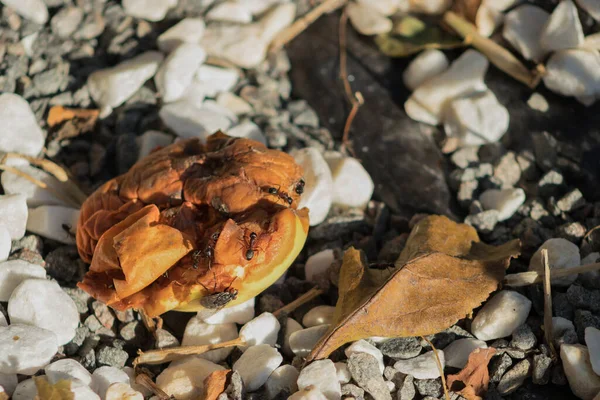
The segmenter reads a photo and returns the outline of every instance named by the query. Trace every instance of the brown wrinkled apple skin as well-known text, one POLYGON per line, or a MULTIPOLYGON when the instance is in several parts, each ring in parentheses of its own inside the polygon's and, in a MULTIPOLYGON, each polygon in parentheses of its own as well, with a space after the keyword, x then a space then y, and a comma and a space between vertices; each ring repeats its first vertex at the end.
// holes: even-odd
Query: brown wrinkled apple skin
POLYGON ((304 172, 288 154, 267 148, 261 143, 241 138, 233 138, 219 132, 209 137, 205 145, 197 139, 183 140, 154 152, 134 165, 128 172, 105 183, 84 202, 79 218, 76 241, 80 257, 92 266, 79 286, 93 296, 118 309, 145 308, 155 315, 189 301, 189 297, 203 291, 208 294, 231 288, 243 290, 244 278, 269 273, 259 269, 278 256, 279 249, 289 249, 291 226, 297 218, 307 231, 307 210, 295 211, 300 197, 296 190, 304 172), (247 259, 248 250, 253 250, 253 257, 247 259))

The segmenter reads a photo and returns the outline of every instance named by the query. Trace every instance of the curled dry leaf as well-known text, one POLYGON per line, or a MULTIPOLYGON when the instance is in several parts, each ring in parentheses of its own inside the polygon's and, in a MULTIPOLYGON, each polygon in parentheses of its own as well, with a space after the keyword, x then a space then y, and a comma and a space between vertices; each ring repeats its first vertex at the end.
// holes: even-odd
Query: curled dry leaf
POLYGON ((91 263, 90 269, 79 286, 94 297, 119 310, 130 308, 143 309, 150 318, 175 308, 184 311, 197 311, 203 308, 216 309, 241 303, 255 296, 278 279, 293 261, 303 246, 308 230, 308 210, 295 210, 303 187, 302 171, 291 156, 248 139, 232 138, 219 132, 209 137, 205 146, 197 139, 183 140, 151 154, 133 166, 129 172, 106 183, 88 198, 82 206, 77 231, 77 247, 83 260, 91 263))
POLYGON ((60 380, 54 384, 49 383, 45 377, 33 377, 36 387, 37 391, 37 395, 34 400, 74 400, 74 395, 71 389, 71 382, 67 380, 60 380))
POLYGON ((488 369, 489 362, 496 352, 495 348, 487 348, 483 349, 475 349, 469 356, 467 364, 458 374, 450 375, 447 378, 448 387, 468 400, 481 400, 487 391, 490 379, 488 369))
POLYGON ((204 384, 203 395, 202 400, 217 400, 220 394, 224 392, 227 386, 227 382, 232 371, 229 369, 223 370, 214 371, 204 379, 204 384))
POLYGON ((470 313, 484 302, 502 281, 511 258, 520 253, 520 242, 515 240, 498 247, 481 244, 475 229, 468 225, 456 223, 443 216, 428 216, 415 225, 393 271, 369 269, 359 250, 351 249, 345 252, 339 280, 339 296, 331 328, 321 339, 308 357, 308 361, 325 358, 333 351, 345 343, 373 336, 393 337, 424 336, 442 331, 470 313))

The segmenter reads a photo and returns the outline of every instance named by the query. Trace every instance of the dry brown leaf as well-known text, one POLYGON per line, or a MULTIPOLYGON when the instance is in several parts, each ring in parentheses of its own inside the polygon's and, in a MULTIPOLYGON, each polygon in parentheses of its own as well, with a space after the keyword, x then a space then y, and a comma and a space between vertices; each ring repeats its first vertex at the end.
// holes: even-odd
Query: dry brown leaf
POLYGON ((228 377, 232 371, 229 369, 223 370, 214 371, 204 379, 204 390, 202 400, 216 400, 220 394, 224 392, 227 386, 228 377))
POLYGON ((475 23, 476 19, 476 15, 479 8, 481 6, 482 0, 455 0, 451 9, 452 11, 461 16, 470 22, 475 23))
POLYGON ((35 384, 37 389, 37 395, 34 400, 73 400, 74 396, 70 389, 71 387, 71 382, 67 380, 60 380, 54 384, 49 383, 44 377, 34 377, 35 384))
POLYGON ((448 375, 447 380, 448 387, 468 400, 482 400, 482 396, 487 392, 489 382, 488 363, 496 352, 495 348, 488 348, 484 349, 475 349, 469 356, 467 364, 458 374, 448 375))
POLYGON ((345 252, 339 280, 339 295, 332 326, 315 346, 307 361, 324 358, 343 344, 372 336, 400 337, 428 335, 442 331, 470 313, 485 301, 503 279, 511 258, 520 253, 520 243, 518 239, 497 247, 480 243, 475 229, 467 225, 456 223, 443 216, 429 216, 418 223, 413 229, 393 271, 366 269, 366 263, 359 251, 352 248, 345 252))
POLYGON ((92 119, 96 120, 99 115, 99 110, 93 109, 75 109, 67 108, 60 106, 53 106, 49 111, 47 119, 47 122, 50 127, 57 125, 65 121, 71 120, 75 118, 84 119, 92 119))

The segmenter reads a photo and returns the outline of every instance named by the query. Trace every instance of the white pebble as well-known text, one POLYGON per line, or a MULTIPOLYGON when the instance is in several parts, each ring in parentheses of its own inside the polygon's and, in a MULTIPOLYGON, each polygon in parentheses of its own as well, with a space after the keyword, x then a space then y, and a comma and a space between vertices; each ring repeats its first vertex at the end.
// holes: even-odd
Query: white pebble
POLYGON ((184 97, 181 100, 166 104, 159 110, 159 115, 165 125, 182 138, 187 138, 198 137, 204 141, 210 135, 218 130, 227 131, 233 124, 236 120, 231 118, 229 110, 225 109, 220 112, 212 106, 199 105, 189 101, 184 97))
POLYGON ((600 56, 597 51, 581 50, 570 49, 556 52, 551 55, 546 64, 546 72, 543 77, 544 84, 548 89, 565 96, 594 96, 600 93, 597 82, 600 81, 600 56))
POLYGON ((131 367, 126 366, 122 370, 128 375, 129 379, 129 383, 131 387, 135 390, 141 392, 144 397, 145 398, 149 398, 153 393, 150 389, 142 385, 135 382, 135 370, 131 367))
POLYGON ((587 346, 589 351, 590 361, 593 369, 596 374, 600 376, 600 330, 594 327, 589 326, 585 328, 585 342, 587 346))
POLYGON ((333 316, 335 311, 335 307, 326 305, 320 305, 322 306, 317 306, 308 311, 304 316, 302 320, 302 325, 308 328, 309 327, 326 324, 331 324, 333 320, 333 316))
POLYGON ((37 387, 33 379, 26 379, 18 384, 13 394, 12 400, 31 400, 36 398, 37 394, 37 387))
POLYGON ((582 26, 580 22, 575 4, 570 0, 562 0, 556 7, 547 21, 541 34, 540 41, 541 46, 548 52, 579 47, 584 41, 584 36, 582 26))
POLYGON ((227 2, 220 3, 213 7, 206 15, 207 21, 217 21, 237 23, 250 23, 252 20, 252 12, 242 3, 231 1, 225 1, 227 2))
POLYGON ((586 11, 591 17, 597 21, 600 21, 600 3, 595 0, 576 0, 578 5, 586 11))
MULTIPOLYGON (((238 337, 238 330, 235 323, 215 324, 208 324, 204 322, 196 316, 190 319, 187 324, 183 335, 182 346, 215 344, 235 339, 238 337)), ((226 359, 234 348, 229 346, 229 348, 215 349, 197 356, 213 362, 218 363, 226 359)))
POLYGON ((351 2, 346 7, 346 11, 353 26, 357 31, 364 35, 375 35, 389 32, 392 28, 392 21, 388 18, 380 13, 376 10, 367 6, 366 4, 351 2))
MULTIPOLYGON (((73 395, 73 400, 102 400, 90 387, 76 384, 72 384, 70 390, 73 395)), ((119 398, 119 400, 125 399, 127 398, 119 398)), ((107 400, 109 399, 104 399, 107 400)))
POLYGON ((400 1, 394 0, 358 0, 358 3, 364 4, 364 5, 377 11, 380 15, 390 16, 396 12, 399 6, 400 1))
POLYGON ((138 160, 142 159, 153 151, 159 148, 165 147, 169 145, 174 141, 172 136, 162 132, 153 130, 150 130, 139 136, 135 139, 138 146, 138 160))
POLYGON ((8 301, 15 288, 25 280, 33 278, 46 279, 46 271, 42 266, 30 263, 23 260, 10 260, 0 263, 0 301, 8 301))
POLYGON ((90 94, 96 103, 101 109, 100 116, 103 118, 109 115, 114 107, 119 106, 132 96, 144 83, 155 75, 159 65, 163 61, 163 56, 160 52, 154 51, 149 51, 132 58, 113 67, 96 71, 89 75, 87 82, 90 94))
POLYGON ((235 24, 211 24, 206 30, 200 43, 205 49, 209 55, 225 59, 243 68, 252 68, 258 65, 265 59, 268 47, 271 42, 279 32, 291 24, 295 20, 296 6, 292 3, 286 3, 275 6, 270 10, 257 22, 245 25, 235 24))
POLYGON ((570 388, 575 395, 581 399, 590 400, 600 392, 600 377, 593 371, 587 346, 576 344, 563 344, 560 350, 560 354, 564 371, 569 383, 570 388))
POLYGON ((20 96, 12 93, 4 93, 0 95, 0 120, 3 122, 0 125, 0 151, 7 152, 15 152, 34 157, 38 155, 44 146, 45 136, 40 128, 28 102, 20 96), (18 140, 14 139, 18 136, 18 140))
POLYGON ((197 70, 195 76, 196 82, 200 83, 205 91, 207 97, 215 97, 218 93, 231 91, 234 87, 240 77, 240 73, 238 70, 231 68, 222 68, 209 65, 202 65, 197 70))
POLYGON ((251 298, 245 302, 231 307, 224 308, 213 314, 213 312, 209 310, 203 310, 198 312, 197 316, 202 320, 208 324, 217 324, 230 323, 245 324, 254 318, 255 312, 255 298, 251 298))
POLYGON ((64 292, 56 282, 43 279, 27 279, 16 287, 10 297, 8 307, 8 313, 11 323, 16 323, 32 325, 52 331, 55 335, 59 345, 65 344, 72 340, 75 335, 75 330, 79 323, 79 315, 76 305, 69 295, 64 292))
POLYGON ((244 115, 252 113, 253 109, 251 105, 247 102, 238 96, 232 93, 228 92, 221 92, 217 97, 217 104, 221 105, 221 106, 226 108, 238 116, 244 115))
POLYGON ((567 331, 571 331, 573 335, 576 335, 576 331, 573 322, 565 318, 561 317, 553 317, 552 320, 553 335, 554 339, 554 344, 555 348, 559 349, 564 341, 564 337, 567 331))
POLYGON ((7 320, 4 314, 5 313, 0 312, 0 327, 7 327, 9 325, 7 320))
MULTIPOLYGON (((544 248, 548 253, 548 263, 551 270, 567 269, 580 266, 581 264, 580 254, 578 246, 565 239, 559 238, 551 238, 542 244, 530 259, 529 268, 530 271, 536 271, 543 274, 544 268, 542 261, 542 257, 541 253, 544 248)), ((577 278, 577 274, 573 274, 568 276, 560 278, 551 278, 551 284, 558 286, 568 286, 574 282, 577 278)))
POLYGON ((498 219, 500 222, 511 218, 521 205, 525 202, 526 196, 524 190, 520 188, 508 188, 503 190, 493 189, 489 189, 482 193, 479 199, 485 210, 496 210, 499 212, 498 219))
POLYGON ((531 307, 531 301, 524 296, 514 291, 502 290, 489 299, 473 320, 471 327, 471 333, 481 340, 491 340, 510 336, 517 327, 525 323, 531 307))
POLYGON ((372 355, 378 362, 379 368, 382 375, 385 367, 382 352, 376 347, 366 341, 361 339, 355 342, 347 348, 346 348, 344 352, 347 358, 350 358, 351 355, 357 353, 364 353, 372 355))
POLYGON ((261 130, 254 122, 248 120, 243 122, 228 130, 227 132, 228 136, 239 137, 250 139, 266 145, 266 139, 261 130))
POLYGON ((459 339, 454 341, 444 348, 445 359, 446 361, 446 366, 448 366, 462 369, 467 363, 470 354, 475 350, 479 348, 487 348, 487 345, 484 341, 471 338, 465 338, 463 339, 459 339))
POLYGON ((0 387, 4 389, 4 391, 9 397, 12 395, 16 388, 18 384, 18 378, 16 374, 6 374, 0 373, 0 387))
POLYGON ((296 392, 298 388, 297 383, 299 372, 293 365, 282 365, 273 371, 265 383, 265 391, 268 399, 273 399, 283 390, 287 390, 287 393, 292 393, 296 392))
POLYGON ((43 237, 58 241, 65 244, 74 244, 75 240, 73 233, 77 226, 77 222, 79 217, 79 210, 73 208, 61 206, 41 206, 34 209, 30 209, 27 221, 27 230, 43 237), (69 233, 62 226, 70 227, 69 233))
POLYGON ((106 393, 105 400, 144 400, 144 396, 139 392, 133 389, 129 384, 120 382, 116 382, 110 385, 106 393))
POLYGON ((322 336, 328 331, 330 325, 326 324, 324 325, 316 326, 296 331, 289 336, 289 342, 290 348, 294 354, 300 357, 304 357, 308 355, 322 336))
POLYGON ((331 172, 328 165, 320 151, 318 149, 309 147, 298 150, 291 153, 295 160, 303 169, 304 173, 305 187, 304 192, 299 203, 298 208, 307 207, 309 211, 310 226, 317 225, 324 221, 327 216, 333 200, 333 180, 331 172))
POLYGON ((445 71, 448 67, 449 63, 447 58, 442 51, 435 49, 430 49, 422 52, 407 66, 403 73, 403 81, 406 87, 412 91, 413 91, 421 84, 445 71))
POLYGON ((474 50, 467 50, 457 59, 451 65, 446 71, 428 80, 416 89, 404 105, 405 110, 410 118, 432 125, 437 125, 442 121, 444 108, 449 100, 460 96, 464 96, 472 93, 484 91, 486 87, 483 78, 487 70, 489 63, 482 54, 474 50))
POLYGON ((122 5, 125 13, 133 17, 144 19, 150 21, 160 21, 164 19, 169 9, 177 5, 177 0, 123 0, 122 5))
POLYGON ((346 362, 337 362, 333 365, 335 365, 338 381, 342 384, 349 383, 352 377, 346 362))
POLYGON ((186 43, 198 43, 204 34, 205 26, 204 20, 200 18, 185 18, 163 33, 157 38, 157 46, 162 51, 168 53, 176 49, 180 45, 186 43))
POLYGON ((374 184, 370 175, 357 159, 350 157, 345 157, 337 152, 329 152, 325 154, 325 159, 330 169, 333 181, 333 204, 349 207, 365 207, 370 200, 374 190, 374 184))
MULTIPOLYGON (((429 351, 414 358, 405 360, 400 360, 395 363, 393 367, 397 370, 405 374, 411 375, 418 379, 435 379, 440 377, 440 371, 435 356, 434 351, 429 351)), ((444 351, 441 350, 437 350, 437 354, 443 368, 445 365, 445 358, 444 351)))
POLYGON ((13 9, 19 14, 24 17, 34 22, 39 25, 44 25, 48 21, 49 15, 48 10, 44 1, 40 0, 0 0, 4 5, 13 9))
POLYGON ((546 53, 540 42, 540 37, 549 18, 550 14, 538 7, 528 4, 524 4, 512 10, 505 15, 504 23, 503 36, 525 59, 540 62, 546 53))
POLYGON ((549 107, 549 105, 547 101, 544 96, 536 92, 530 96, 530 97, 527 102, 528 106, 533 109, 544 113, 548 111, 549 107))
POLYGON ((282 362, 283 358, 279 352, 274 348, 267 344, 261 344, 249 347, 245 352, 232 366, 232 370, 239 373, 247 390, 251 392, 260 388, 267 380, 271 374, 282 362))
POLYGON ((27 221, 28 213, 27 205, 25 196, 20 194, 15 194, 11 195, 0 195, 0 224, 5 226, 8 229, 11 239, 17 240, 23 237, 25 233, 27 221))
POLYGON ((88 386, 91 385, 92 379, 92 375, 80 363, 73 359, 64 358, 46 366, 44 370, 48 380, 51 384, 55 384, 61 380, 68 380, 74 383, 88 386))
POLYGON ((55 334, 48 330, 28 325, 22 325, 17 322, 12 321, 11 325, 7 327, 0 327, 0 373, 9 374, 16 374, 32 375, 49 363, 58 350, 58 342, 55 334))
POLYGON ((295 393, 286 400, 330 400, 324 396, 319 389, 311 385, 295 393))
POLYGON ((191 83, 198 68, 206 60, 206 53, 201 47, 195 44, 184 43, 171 52, 160 66, 154 78, 156 86, 164 102, 169 103, 181 98, 191 83))
POLYGON ((293 333, 300 330, 304 329, 300 323, 295 320, 291 318, 287 318, 286 323, 284 335, 284 339, 283 352, 287 357, 293 357, 294 353, 291 348, 290 343, 290 338, 293 333))
MULTIPOLYGON (((0 224, 0 262, 7 260, 10 254, 12 243, 11 237, 8 228, 4 225, 0 224)), ((1 288, 0 291, 1 294, 1 288)))
MULTIPOLYGON (((1 176, 1 184, 6 194, 23 194, 27 199, 27 203, 28 207, 35 207, 43 205, 67 205, 64 200, 56 196, 50 191, 41 187, 22 176, 8 171, 4 171, 1 176)), ((64 193, 64 189, 60 185, 56 178, 44 171, 33 167, 28 162, 18 159, 9 159, 7 164, 20 171, 25 173, 47 185, 51 189, 60 193, 64 193)))
POLYGON ((410 0, 410 11, 415 13, 432 14, 434 15, 444 13, 452 4, 452 0, 410 0))
POLYGON ((106 399, 106 394, 110 385, 119 382, 129 384, 130 380, 126 372, 118 368, 110 366, 104 366, 96 369, 92 374, 92 381, 90 386, 93 391, 99 395, 102 399, 106 399))
POLYGON ((335 259, 335 255, 334 250, 330 249, 326 249, 312 255, 308 258, 305 264, 305 277, 307 281, 314 282, 318 281, 318 277, 323 275, 331 266, 335 259))
POLYGON ((477 11, 475 18, 475 24, 477 28, 479 34, 486 37, 490 37, 496 30, 499 27, 503 24, 504 18, 504 14, 493 7, 482 4, 477 11))
POLYGON ((265 312, 243 325, 238 335, 248 344, 245 346, 239 346, 242 350, 246 350, 250 346, 265 344, 272 346, 276 345, 278 333, 280 329, 280 324, 276 317, 272 314, 268 312, 265 312))
POLYGON ((339 400, 341 397, 341 387, 337 377, 337 372, 333 360, 325 359, 312 362, 312 363, 302 369, 298 378, 298 387, 302 390, 311 386, 315 387, 329 400, 339 400))

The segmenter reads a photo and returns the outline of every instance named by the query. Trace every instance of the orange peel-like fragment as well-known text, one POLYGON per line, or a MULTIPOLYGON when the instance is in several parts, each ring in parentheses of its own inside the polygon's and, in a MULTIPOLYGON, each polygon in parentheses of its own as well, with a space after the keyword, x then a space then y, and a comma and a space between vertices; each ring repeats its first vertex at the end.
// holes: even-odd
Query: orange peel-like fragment
POLYGON ((296 209, 303 186, 302 171, 291 156, 248 139, 232 138, 219 132, 210 136, 204 145, 197 139, 183 140, 153 153, 138 162, 126 173, 104 184, 83 203, 77 230, 77 245, 81 257, 92 265, 78 286, 96 298, 119 310, 130 308, 142 309, 151 317, 172 309, 191 311, 218 306, 206 301, 209 296, 228 291, 236 295, 228 298, 225 306, 235 305, 254 297, 278 279, 291 264, 303 247, 308 231, 308 209, 296 209))

